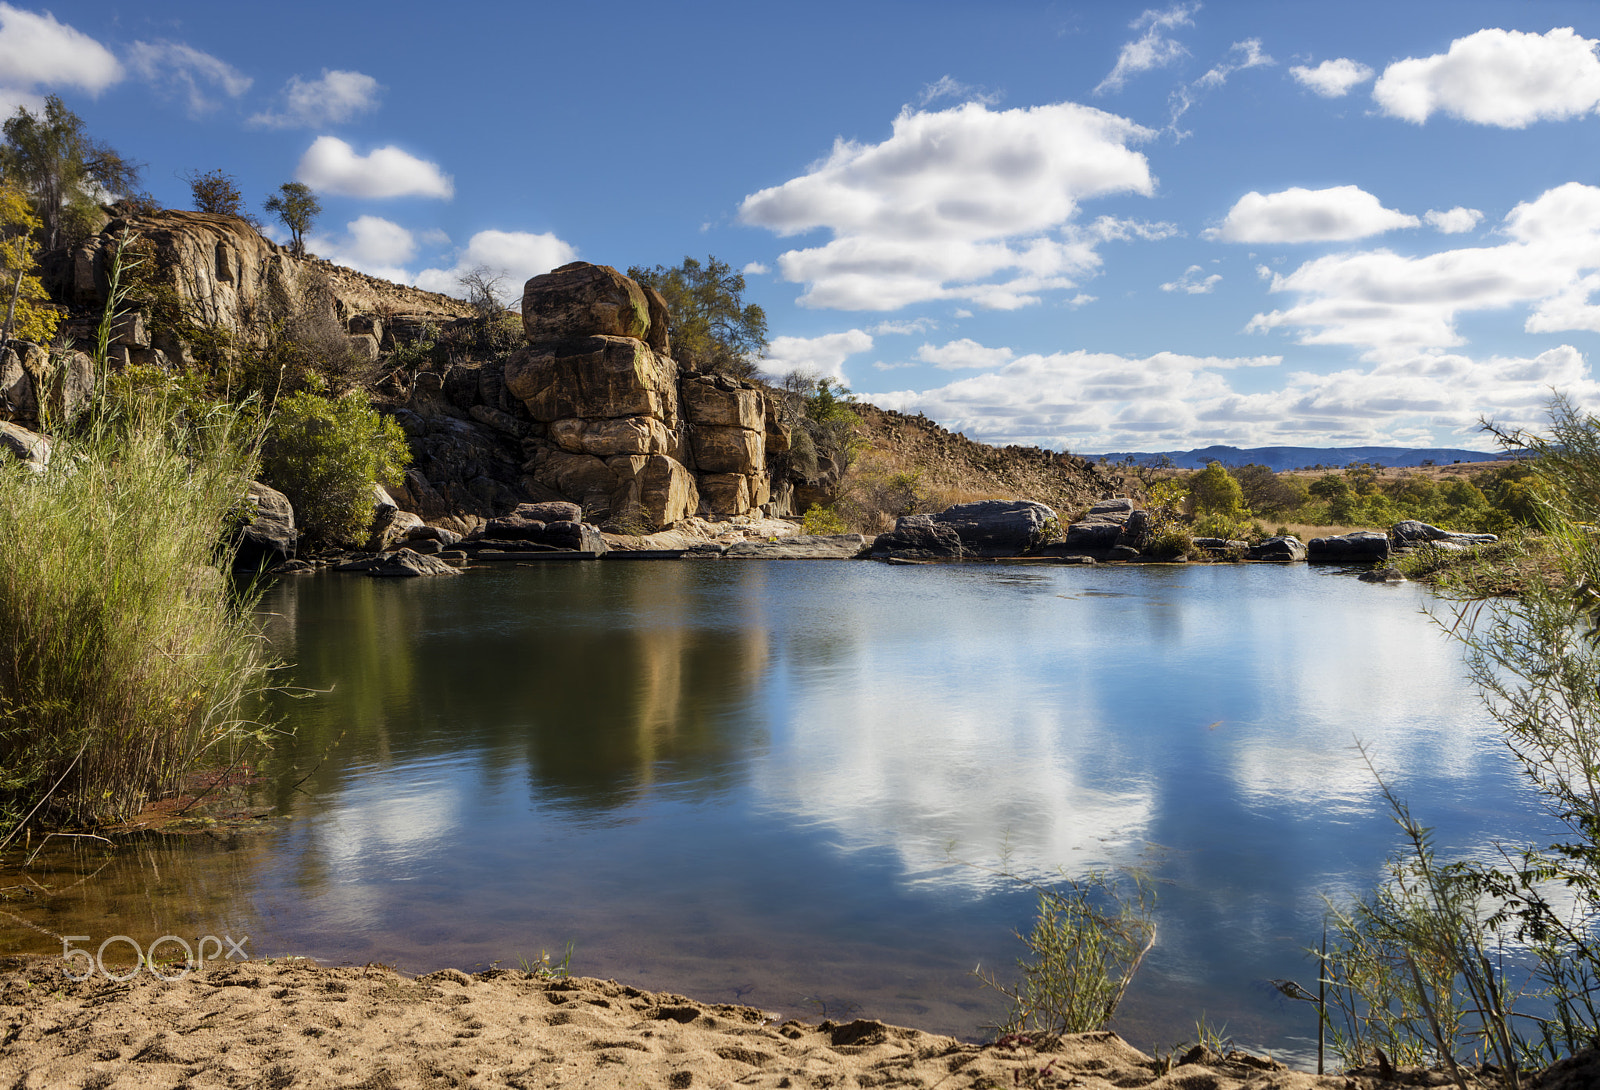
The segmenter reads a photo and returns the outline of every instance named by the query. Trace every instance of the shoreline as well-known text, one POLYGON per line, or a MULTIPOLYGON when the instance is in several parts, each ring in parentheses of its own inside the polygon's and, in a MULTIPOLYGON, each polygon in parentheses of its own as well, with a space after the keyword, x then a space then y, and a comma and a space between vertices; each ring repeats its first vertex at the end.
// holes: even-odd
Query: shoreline
MULTIPOLYGON (((143 972, 123 984, 96 975, 78 982, 65 979, 58 957, 0 957, 0 1081, 9 1087, 399 1087, 445 1085, 465 1087, 859 1087, 874 1086, 962 1088, 1026 1086, 1171 1090, 1366 1090, 1437 1082, 1431 1073, 1402 1070, 1385 1080, 1375 1071, 1319 1076, 1235 1051, 1223 1058, 1198 1047, 1182 1055, 1147 1057, 1110 1031, 1051 1039, 1014 1036, 981 1045, 868 1019, 811 1023, 778 1019, 754 1007, 703 1003, 674 993, 645 991, 612 981, 494 969, 472 975, 447 969, 411 979, 386 966, 323 968, 302 959, 222 962, 167 983, 143 972)), ((1500 1086, 1500 1079, 1484 1071, 1484 1086, 1500 1086)))

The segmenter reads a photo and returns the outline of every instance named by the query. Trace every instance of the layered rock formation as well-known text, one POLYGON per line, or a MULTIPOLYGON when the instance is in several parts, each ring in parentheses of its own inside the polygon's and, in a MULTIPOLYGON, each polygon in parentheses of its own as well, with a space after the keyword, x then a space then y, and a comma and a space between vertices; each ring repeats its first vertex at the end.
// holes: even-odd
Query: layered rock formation
MULTIPOLYGON (((579 262, 527 281, 521 314, 530 345, 505 360, 500 379, 516 410, 500 428, 510 432, 520 416, 527 419, 524 472, 535 488, 580 505, 589 520, 654 532, 694 515, 733 516, 749 514, 770 503, 772 490, 767 458, 769 444, 786 449, 787 435, 762 388, 719 375, 685 374, 669 356, 666 307, 660 296, 609 267, 579 262)), ((485 401, 501 401, 492 385, 479 381, 485 401)), ((483 404, 485 410, 505 412, 499 404, 483 404)))

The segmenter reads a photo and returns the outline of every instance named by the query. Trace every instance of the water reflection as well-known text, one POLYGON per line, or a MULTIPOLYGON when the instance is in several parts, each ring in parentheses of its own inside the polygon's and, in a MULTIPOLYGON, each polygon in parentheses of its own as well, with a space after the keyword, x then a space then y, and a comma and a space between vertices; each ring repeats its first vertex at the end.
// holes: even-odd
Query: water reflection
POLYGON ((1427 599, 1416 587, 1372 587, 1305 569, 1220 566, 1123 569, 786 563, 611 563, 500 568, 451 580, 300 579, 272 591, 266 631, 315 698, 280 705, 297 732, 275 750, 264 790, 285 820, 225 867, 200 851, 161 863, 211 875, 162 888, 136 867, 116 879, 132 889, 103 910, 157 920, 218 903, 206 883, 219 881, 267 950, 427 969, 511 960, 575 939, 580 971, 805 1015, 807 996, 964 1035, 998 1013, 967 975, 974 963, 1005 964, 1017 953, 1009 933, 1028 924, 1032 896, 951 857, 1045 879, 1159 856, 1162 939, 1130 999, 1124 1027, 1138 1043, 1170 1045, 1204 1008, 1226 1019, 1237 1038, 1279 1048, 1303 1011, 1281 1009, 1260 981, 1306 973, 1301 951, 1318 932, 1323 893, 1344 897, 1373 883, 1396 837, 1354 738, 1449 848, 1475 850, 1536 823, 1463 674, 1458 653, 1418 611, 1427 599))

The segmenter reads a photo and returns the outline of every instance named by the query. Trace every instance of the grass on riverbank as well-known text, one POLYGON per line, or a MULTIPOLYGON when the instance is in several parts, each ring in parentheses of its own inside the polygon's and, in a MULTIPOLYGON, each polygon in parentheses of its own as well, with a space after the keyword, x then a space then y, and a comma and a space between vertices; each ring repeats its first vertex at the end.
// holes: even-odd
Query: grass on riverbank
POLYGON ((242 700, 265 685, 270 659, 231 583, 222 544, 251 477, 260 431, 246 416, 222 407, 186 417, 156 394, 103 401, 72 437, 58 439, 48 471, 39 474, 14 459, 0 468, 0 835, 35 816, 52 824, 92 824, 124 817, 148 798, 172 789, 201 754, 225 752, 255 727, 239 720, 242 700))
POLYGON ((1562 584, 1564 577, 1559 557, 1546 536, 1532 533, 1521 533, 1508 536, 1500 541, 1459 552, 1424 546, 1399 557, 1395 564, 1408 578, 1425 583, 1452 597, 1478 599, 1521 595, 1535 588, 1553 588, 1562 584))

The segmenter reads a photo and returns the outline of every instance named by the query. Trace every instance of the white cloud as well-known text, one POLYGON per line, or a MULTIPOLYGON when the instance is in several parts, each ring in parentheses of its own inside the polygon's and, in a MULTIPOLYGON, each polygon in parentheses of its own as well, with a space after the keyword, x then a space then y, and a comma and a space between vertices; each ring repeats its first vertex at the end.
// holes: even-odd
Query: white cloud
POLYGON ((766 264, 752 260, 741 269, 741 274, 746 276, 759 275, 766 275, 770 274, 770 269, 766 264))
POLYGON ((1209 88, 1223 85, 1233 72, 1260 66, 1270 66, 1276 63, 1274 59, 1262 52, 1260 38, 1252 38, 1232 44, 1228 59, 1211 68, 1195 82, 1198 87, 1209 88))
POLYGON ((1446 211, 1428 210, 1422 218, 1431 226, 1441 233, 1450 234, 1462 233, 1472 230, 1483 219, 1483 213, 1479 210, 1456 206, 1446 211))
POLYGON ((766 373, 777 375, 795 371, 844 381, 843 363, 850 357, 872 349, 874 342, 872 336, 863 330, 853 328, 847 331, 808 338, 791 336, 774 337, 770 340, 762 368, 766 373))
POLYGON ((386 198, 406 196, 420 196, 447 199, 453 196, 453 180, 435 164, 415 157, 394 146, 379 148, 365 156, 357 155, 350 145, 335 137, 325 135, 317 138, 301 159, 296 172, 296 179, 321 192, 365 198, 386 198))
POLYGON ((1097 95, 1121 90, 1129 78, 1149 70, 1170 65, 1189 53, 1180 42, 1165 35, 1164 31, 1193 24, 1192 15, 1202 6, 1197 2, 1176 4, 1165 10, 1147 10, 1130 25, 1131 29, 1146 31, 1142 36, 1123 45, 1113 70, 1093 91, 1097 95))
POLYGON ((343 237, 313 235, 306 240, 308 249, 328 260, 354 268, 371 275, 402 283, 412 279, 403 267, 416 255, 417 241, 412 232, 391 221, 373 215, 363 215, 347 224, 343 237))
POLYGON ((886 320, 875 325, 868 331, 875 335, 908 335, 925 333, 938 328, 940 324, 934 319, 924 317, 910 320, 886 320))
POLYGON ((1219 227, 1204 231, 1204 237, 1232 242, 1291 243, 1322 241, 1348 241, 1404 227, 1417 227, 1419 219, 1382 206, 1377 197, 1353 185, 1314 190, 1297 187, 1266 195, 1252 191, 1239 199, 1219 227))
POLYGON ((42 98, 28 94, 37 87, 77 87, 94 96, 123 79, 123 68, 114 55, 96 40, 71 26, 60 23, 49 13, 33 13, 0 2, 0 87, 0 95, 11 105, 26 105, 33 109, 42 109, 42 98))
POLYGON ((1600 281, 1600 188, 1569 182, 1516 207, 1505 217, 1502 232, 1510 240, 1499 246, 1456 249, 1419 257, 1405 257, 1384 249, 1327 255, 1274 278, 1271 290, 1297 293, 1298 302, 1285 310, 1254 316, 1250 330, 1298 329, 1300 343, 1360 345, 1374 358, 1387 358, 1426 347, 1445 347, 1463 343, 1454 323, 1459 313, 1532 305, 1523 329, 1529 332, 1600 331, 1600 306, 1590 301, 1600 281))
POLYGON ((291 77, 282 92, 286 108, 281 112, 265 111, 252 117, 250 123, 274 128, 319 127, 347 122, 375 108, 383 88, 374 78, 356 71, 323 69, 322 76, 314 80, 305 80, 297 76, 291 77))
POLYGON ((839 140, 830 155, 802 176, 744 198, 740 219, 787 237, 827 227, 835 237, 823 246, 784 252, 777 262, 785 279, 808 284, 801 305, 847 309, 889 309, 934 299, 963 300, 991 309, 1011 309, 1037 302, 1041 292, 1066 289, 1099 266, 1097 233, 1070 223, 1082 199, 1124 192, 1151 195, 1154 187, 1146 157, 1127 146, 1156 134, 1114 114, 1070 103, 996 112, 975 103, 937 112, 901 111, 889 140, 871 145, 839 140))
POLYGON ((1373 78, 1374 70, 1365 64, 1346 58, 1326 60, 1315 67, 1295 66, 1289 69, 1291 75, 1300 83, 1322 97, 1335 98, 1344 96, 1357 85, 1373 78))
POLYGON ((1188 294, 1211 294, 1217 285, 1223 278, 1221 274, 1203 275, 1204 269, 1199 265, 1190 265, 1180 277, 1173 281, 1160 284, 1161 290, 1168 292, 1180 292, 1188 294))
POLYGON ((946 426, 984 442, 1031 444, 1078 451, 1180 448, 1223 442, 1242 446, 1382 442, 1426 446, 1439 430, 1462 437, 1457 442, 1482 441, 1476 424, 1486 405, 1511 427, 1541 425, 1550 388, 1569 390, 1580 404, 1600 396, 1583 355, 1565 344, 1533 357, 1473 357, 1417 351, 1361 369, 1353 368, 1326 375, 1292 371, 1274 389, 1260 389, 1272 373, 1252 375, 1247 393, 1235 388, 1230 372, 1281 367, 1282 356, 1215 358, 1164 352, 1143 358, 1081 351, 1021 355, 993 370, 955 380, 938 388, 870 394, 875 405, 904 412, 923 412, 946 426))
POLYGON ((990 369, 1001 366, 1010 361, 1015 353, 1008 347, 988 348, 969 338, 960 338, 937 348, 930 344, 921 345, 916 357, 923 362, 932 363, 940 369, 950 370, 967 369, 990 369))
POLYGON ((215 90, 230 98, 238 98, 249 90, 253 80, 222 60, 185 44, 163 41, 152 43, 136 40, 128 49, 128 62, 138 75, 168 94, 177 93, 185 97, 189 114, 196 117, 215 110, 222 103, 211 94, 215 90))
POLYGON ((1437 111, 1477 124, 1519 129, 1539 120, 1563 120, 1591 113, 1600 102, 1600 61, 1595 52, 1596 41, 1583 38, 1570 27, 1553 29, 1543 35, 1489 28, 1453 41, 1448 52, 1423 58, 1408 58, 1389 65, 1374 86, 1373 97, 1385 113, 1420 124, 1437 111))
POLYGON ((451 268, 429 268, 419 272, 412 282, 420 288, 464 298, 464 290, 459 283, 459 277, 474 269, 485 268, 493 275, 504 276, 503 287, 513 301, 519 301, 526 280, 576 260, 578 249, 551 233, 510 232, 490 229, 474 234, 451 268))

